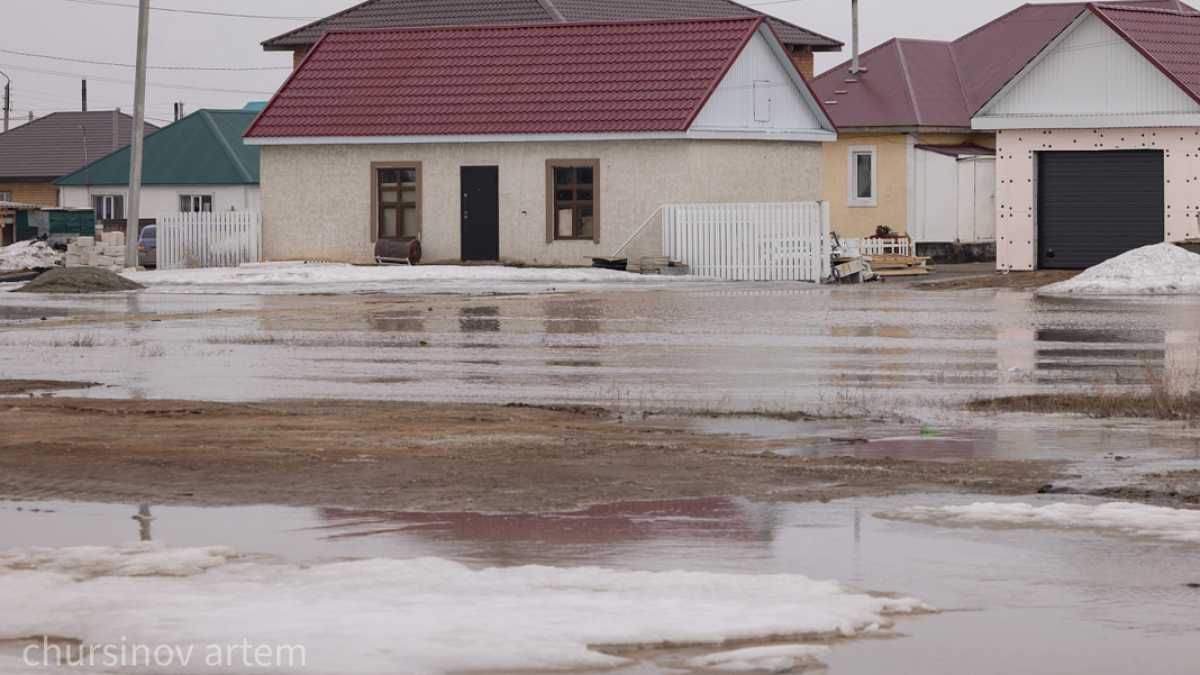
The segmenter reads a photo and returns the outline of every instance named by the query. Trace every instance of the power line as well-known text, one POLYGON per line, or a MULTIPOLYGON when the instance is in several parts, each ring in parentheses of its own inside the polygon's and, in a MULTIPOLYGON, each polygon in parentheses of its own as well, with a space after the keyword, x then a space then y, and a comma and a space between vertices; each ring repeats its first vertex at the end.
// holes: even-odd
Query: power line
MULTIPOLYGON (((121 84, 134 84, 133 80, 85 75, 6 64, 0 64, 0 66, 27 72, 84 79, 121 84)), ((264 95, 269 96, 275 92, 253 90, 243 90, 205 87, 159 83, 147 83, 147 86, 159 88, 222 93, 247 94, 260 96, 264 95)))
MULTIPOLYGON (((163 66, 148 66, 149 69, 175 71, 265 71, 294 70, 289 66, 277 67, 240 68, 210 67, 185 67, 163 66)), ((68 62, 96 65, 133 68, 136 66, 129 64, 111 63, 45 55, 0 49, 0 53, 68 62)))
MULTIPOLYGON (((299 21, 315 21, 325 17, 295 17, 252 15, 194 10, 158 7, 151 7, 151 10, 167 12, 223 17, 274 20, 299 21)), ((100 0, 64 0, 70 2, 82 4, 138 9, 137 5, 100 0)))

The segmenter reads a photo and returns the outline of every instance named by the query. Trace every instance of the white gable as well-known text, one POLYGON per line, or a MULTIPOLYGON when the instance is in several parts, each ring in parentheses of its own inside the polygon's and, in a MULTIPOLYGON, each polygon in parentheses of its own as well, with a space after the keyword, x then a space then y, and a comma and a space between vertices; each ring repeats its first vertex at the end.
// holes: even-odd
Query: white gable
POLYGON ((982 109, 973 120, 973 127, 981 129, 1144 127, 1149 126, 1200 126, 1200 105, 1098 17, 1087 12, 982 109))
POLYGON ((691 137, 772 138, 787 135, 817 136, 806 140, 834 140, 832 125, 818 106, 791 63, 773 35, 764 27, 750 40, 696 118, 688 132, 691 137))

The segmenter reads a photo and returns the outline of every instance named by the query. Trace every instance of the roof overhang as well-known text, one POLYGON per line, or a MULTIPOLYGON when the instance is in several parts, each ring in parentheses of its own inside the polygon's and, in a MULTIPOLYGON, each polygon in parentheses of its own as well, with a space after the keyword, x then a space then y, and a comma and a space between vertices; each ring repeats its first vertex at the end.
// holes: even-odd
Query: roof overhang
POLYGON ((944 134, 973 134, 977 132, 970 127, 905 126, 865 126, 855 127, 843 126, 838 128, 840 134, 876 133, 905 134, 939 133, 944 134))
POLYGON ((549 134, 438 135, 420 136, 343 136, 313 137, 248 137, 244 139, 246 145, 273 146, 328 145, 387 145, 453 143, 578 142, 656 140, 670 139, 685 140, 744 140, 800 142, 830 142, 838 140, 835 131, 815 130, 806 132, 776 133, 749 131, 698 131, 676 132, 613 133, 549 134))
POLYGON ((38 205, 4 201, 0 201, 0 210, 41 210, 48 207, 38 205))
POLYGON ((1200 114, 1176 113, 1165 113, 1152 115, 1095 115, 1015 116, 993 117, 979 116, 973 119, 973 128, 977 130, 993 131, 1029 129, 1098 129, 1103 128, 1200 127, 1200 114))

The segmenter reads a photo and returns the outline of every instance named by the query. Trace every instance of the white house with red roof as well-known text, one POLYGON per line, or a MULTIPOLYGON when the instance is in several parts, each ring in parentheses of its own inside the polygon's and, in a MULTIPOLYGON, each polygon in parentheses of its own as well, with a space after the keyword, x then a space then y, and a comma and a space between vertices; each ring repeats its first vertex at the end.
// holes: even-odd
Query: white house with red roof
POLYGON ((246 143, 260 146, 265 255, 270 258, 371 262, 378 238, 418 237, 427 261, 510 260, 533 264, 578 264, 613 252, 648 220, 650 224, 625 252, 629 256, 662 254, 655 212, 667 204, 818 201, 821 195, 821 143, 836 140, 836 129, 804 81, 784 46, 762 17, 741 18, 331 31, 316 45, 244 135, 246 143))
POLYGON ((1088 4, 1075 20, 975 114, 972 127, 997 133, 997 256, 1000 269, 1082 269, 1143 245, 1200 237, 1200 13, 1180 4, 1178 9, 1157 9, 1107 4, 1088 4))

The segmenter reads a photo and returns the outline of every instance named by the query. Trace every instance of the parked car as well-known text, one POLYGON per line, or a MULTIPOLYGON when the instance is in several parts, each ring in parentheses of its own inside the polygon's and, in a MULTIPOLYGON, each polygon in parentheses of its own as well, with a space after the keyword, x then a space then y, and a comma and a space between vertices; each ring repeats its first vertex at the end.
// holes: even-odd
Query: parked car
POLYGON ((144 267, 156 267, 156 254, 157 250, 156 241, 156 226, 151 225, 144 228, 142 231, 137 244, 138 256, 138 265, 144 267))

